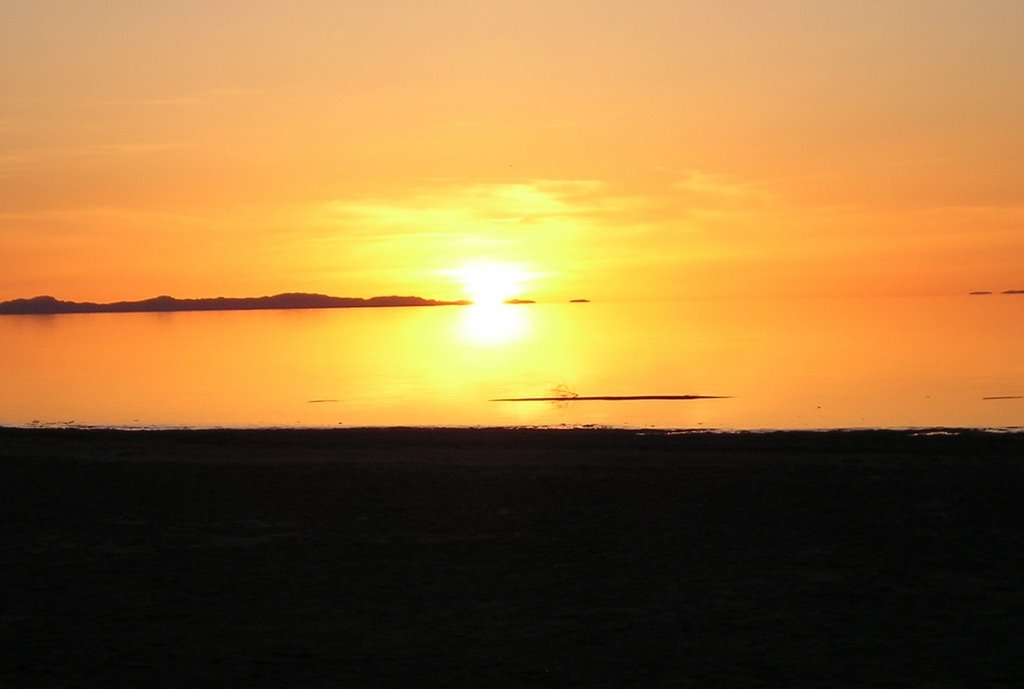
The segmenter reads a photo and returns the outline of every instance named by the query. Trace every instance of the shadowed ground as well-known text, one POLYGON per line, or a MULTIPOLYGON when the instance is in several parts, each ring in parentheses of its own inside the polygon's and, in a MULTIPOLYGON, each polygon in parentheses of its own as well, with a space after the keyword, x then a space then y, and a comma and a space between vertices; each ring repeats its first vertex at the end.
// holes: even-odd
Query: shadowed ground
POLYGON ((14 687, 356 687, 389 686, 504 687, 955 687, 1020 686, 1024 680, 1024 536, 1024 436, 975 433, 949 435, 873 432, 672 435, 596 430, 101 431, 0 429, 1 630, 0 685, 14 687))

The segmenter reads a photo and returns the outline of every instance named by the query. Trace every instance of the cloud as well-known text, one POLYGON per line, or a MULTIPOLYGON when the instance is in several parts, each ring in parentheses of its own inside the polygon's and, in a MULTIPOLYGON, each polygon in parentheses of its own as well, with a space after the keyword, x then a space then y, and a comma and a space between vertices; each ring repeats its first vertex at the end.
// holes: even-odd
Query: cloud
POLYGON ((265 94, 266 90, 241 87, 220 87, 200 90, 168 96, 149 98, 140 98, 94 101, 87 105, 100 107, 153 106, 159 107, 166 106, 188 106, 199 105, 221 101, 227 99, 248 96, 265 94))
POLYGON ((775 196, 754 183, 736 180, 724 175, 705 172, 697 170, 688 170, 683 173, 682 177, 671 185, 673 189, 679 190, 695 197, 703 197, 707 199, 726 199, 741 200, 746 203, 753 201, 766 202, 774 200, 775 196))
POLYGON ((84 162, 92 164, 99 158, 109 158, 125 156, 144 156, 182 148, 188 145, 182 142, 160 141, 127 141, 120 142, 75 146, 36 147, 10 151, 0 155, 0 175, 9 177, 25 172, 84 162))
POLYGON ((548 274, 582 259, 589 238, 601 235, 601 207, 609 202, 610 194, 606 184, 593 180, 538 179, 493 183, 469 183, 452 179, 421 180, 414 189, 391 198, 338 199, 306 207, 298 226, 326 253, 337 257, 340 263, 350 266, 374 266, 369 270, 398 271, 427 281, 450 275, 453 268, 475 262, 497 262, 527 266, 534 274, 548 274))
POLYGON ((549 232, 568 233, 597 207, 605 185, 591 180, 534 180, 524 182, 487 184, 475 183, 469 184, 447 181, 428 189, 421 189, 396 199, 348 199, 326 202, 309 210, 307 218, 322 228, 337 228, 346 238, 381 239, 412 236, 441 239, 460 239, 466 241, 522 241, 549 232))
POLYGON ((466 183, 453 179, 423 180, 418 188, 396 198, 338 199, 311 207, 303 214, 306 227, 315 227, 324 239, 346 245, 350 254, 368 262, 399 255, 437 263, 476 258, 499 257, 506 260, 525 260, 596 265, 625 264, 643 257, 647 260, 691 262, 721 251, 724 245, 741 250, 752 239, 784 224, 785 207, 775 195, 755 184, 689 169, 659 186, 647 186, 642 194, 595 179, 535 179, 493 183, 466 183))

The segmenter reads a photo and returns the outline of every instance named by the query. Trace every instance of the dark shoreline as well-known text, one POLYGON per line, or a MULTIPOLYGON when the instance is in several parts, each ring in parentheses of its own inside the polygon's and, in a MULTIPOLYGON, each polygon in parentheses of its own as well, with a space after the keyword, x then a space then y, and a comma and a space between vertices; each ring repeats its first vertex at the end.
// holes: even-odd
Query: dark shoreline
POLYGON ((21 687, 370 686, 525 687, 720 687, 1016 686, 1024 679, 1019 643, 1024 633, 1024 434, 964 430, 941 436, 912 431, 681 433, 591 429, 108 430, 0 428, 0 529, 3 533, 0 685, 21 687))
POLYGON ((551 462, 586 461, 618 449, 641 454, 652 448, 675 449, 780 451, 798 448, 805 452, 857 452, 861 451, 960 454, 981 450, 997 452, 1024 449, 1023 429, 981 429, 948 427, 893 429, 752 430, 650 429, 595 427, 360 427, 338 428, 134 428, 71 426, 0 427, 0 461, 10 457, 20 448, 46 448, 70 458, 90 459, 87 450, 102 452, 105 447, 132 447, 153 459, 160 459, 160 453, 179 444, 204 450, 195 455, 176 453, 165 460, 321 461, 358 460, 344 451, 371 448, 379 458, 397 448, 421 448, 437 459, 436 454, 448 450, 447 459, 469 458, 471 450, 498 451, 501 458, 509 448, 533 449, 533 453, 570 448, 583 455, 553 455, 547 458, 551 462), (284 456, 269 451, 288 449, 284 456), (241 454, 249 451, 256 453, 250 457, 241 454))

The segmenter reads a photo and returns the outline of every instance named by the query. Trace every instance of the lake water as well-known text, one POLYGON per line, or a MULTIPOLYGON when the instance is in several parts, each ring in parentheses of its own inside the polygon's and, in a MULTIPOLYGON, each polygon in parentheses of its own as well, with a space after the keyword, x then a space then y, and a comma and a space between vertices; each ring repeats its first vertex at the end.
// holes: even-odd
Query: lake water
POLYGON ((507 305, 497 306, 41 316, 0 316, 0 425, 90 425, 144 427, 586 425, 665 428, 768 429, 878 427, 1022 427, 1024 419, 1024 297, 993 295, 988 297, 835 299, 507 305), (643 401, 494 402, 492 398, 573 396, 720 395, 729 399, 643 401))

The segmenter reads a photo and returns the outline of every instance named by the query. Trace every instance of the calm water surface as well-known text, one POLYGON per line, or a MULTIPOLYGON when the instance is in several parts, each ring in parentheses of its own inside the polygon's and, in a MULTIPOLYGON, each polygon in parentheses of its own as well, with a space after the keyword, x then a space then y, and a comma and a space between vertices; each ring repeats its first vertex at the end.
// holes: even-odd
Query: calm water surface
POLYGON ((994 295, 990 297, 839 299, 509 305, 470 307, 36 316, 0 316, 0 381, 0 425, 58 424, 132 426, 597 425, 669 428, 1024 427, 1024 399, 983 399, 1024 396, 1024 297, 994 295), (609 402, 492 402, 504 397, 573 395, 723 395, 731 399, 609 402))

